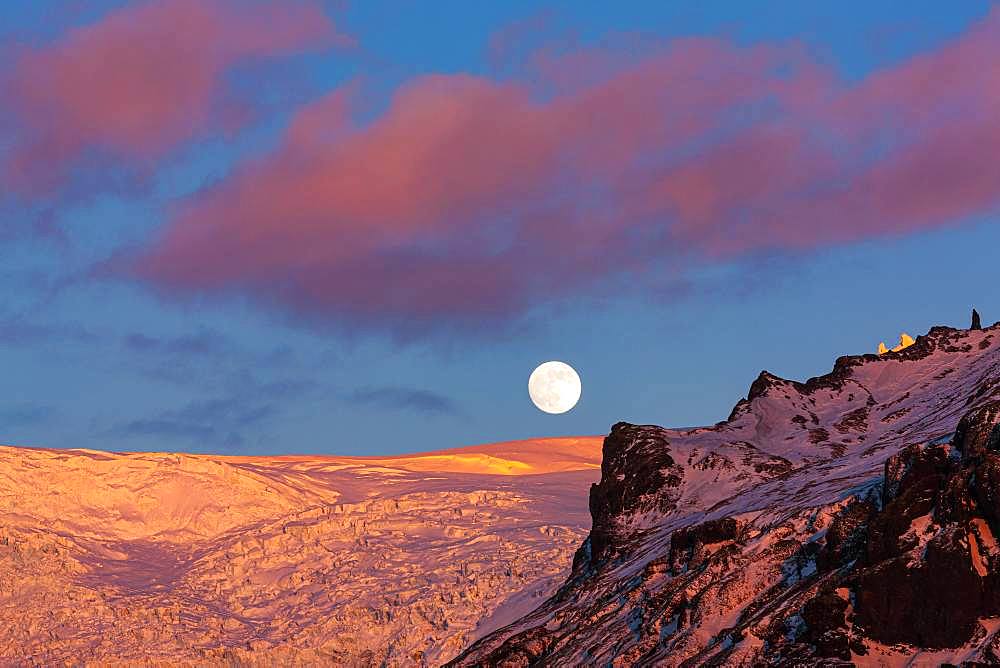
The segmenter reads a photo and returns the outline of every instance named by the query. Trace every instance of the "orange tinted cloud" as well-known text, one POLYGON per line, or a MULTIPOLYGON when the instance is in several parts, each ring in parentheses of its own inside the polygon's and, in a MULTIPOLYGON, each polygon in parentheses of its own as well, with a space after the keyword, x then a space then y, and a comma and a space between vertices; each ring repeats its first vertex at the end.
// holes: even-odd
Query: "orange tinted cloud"
POLYGON ((167 0, 127 6, 90 25, 74 28, 50 45, 20 51, 0 89, 14 121, 10 155, 3 166, 6 181, 22 192, 45 192, 57 187, 86 156, 92 168, 94 159, 108 157, 140 162, 162 157, 181 143, 240 125, 247 111, 234 101, 224 75, 235 65, 258 58, 280 56, 347 42, 316 2, 239 2, 235 0, 167 0))
POLYGON ((186 201, 161 234, 126 270, 170 293, 244 293, 306 318, 388 328, 405 334, 440 327, 480 326, 521 313, 540 302, 585 291, 599 281, 647 273, 667 262, 682 270, 692 262, 724 261, 760 251, 795 250, 954 223, 960 217, 988 211, 1000 204, 1000 130, 995 122, 1000 84, 1000 14, 994 14, 953 43, 850 84, 815 64, 794 46, 739 47, 717 40, 678 40, 659 52, 592 77, 566 76, 546 95, 519 83, 462 75, 425 76, 405 84, 380 116, 360 125, 351 120, 351 92, 341 90, 301 111, 274 152, 240 167, 214 187, 186 201))

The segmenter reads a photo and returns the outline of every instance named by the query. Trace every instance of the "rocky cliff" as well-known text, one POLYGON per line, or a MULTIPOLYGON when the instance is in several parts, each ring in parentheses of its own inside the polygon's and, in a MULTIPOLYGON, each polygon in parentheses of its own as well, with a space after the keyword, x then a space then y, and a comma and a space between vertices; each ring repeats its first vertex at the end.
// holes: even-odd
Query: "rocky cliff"
POLYGON ((574 558, 572 574, 553 596, 524 617, 478 641, 450 665, 459 666, 799 666, 991 664, 1000 662, 1000 429, 1000 326, 979 330, 936 327, 899 352, 838 358, 831 373, 800 383, 762 372, 726 421, 704 429, 678 430, 618 423, 604 441, 601 480, 589 491, 593 528, 574 558))

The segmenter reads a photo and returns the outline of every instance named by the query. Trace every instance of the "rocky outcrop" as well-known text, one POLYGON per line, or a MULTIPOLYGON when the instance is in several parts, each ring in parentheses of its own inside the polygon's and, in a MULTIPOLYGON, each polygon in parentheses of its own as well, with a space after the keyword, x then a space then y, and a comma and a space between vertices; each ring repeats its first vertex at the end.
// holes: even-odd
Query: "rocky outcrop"
POLYGON ((971 330, 981 330, 982 328, 981 320, 980 315, 974 307, 972 311, 972 315, 971 330))
POLYGON ((1000 401, 990 401, 967 413, 959 422, 955 432, 955 439, 957 446, 961 449, 964 459, 974 459, 990 452, 1000 452, 1000 401))
POLYGON ((995 539, 998 527, 995 500, 1000 498, 1000 478, 993 476, 1000 454, 983 448, 983 435, 996 432, 996 403, 968 412, 951 442, 908 446, 885 462, 880 508, 870 504, 852 504, 836 517, 827 533, 817 562, 823 585, 819 592, 803 606, 801 616, 806 626, 793 637, 776 643, 773 661, 787 655, 850 658, 849 645, 861 649, 869 639, 887 646, 903 644, 926 649, 959 648, 973 640, 980 628, 977 620, 1000 615, 1000 550, 995 539), (844 595, 835 597, 832 592, 839 588, 844 595))
POLYGON ((877 348, 877 352, 880 356, 891 352, 895 353, 905 349, 913 345, 916 341, 911 336, 904 332, 900 334, 899 343, 891 349, 888 349, 884 341, 879 343, 877 348))
POLYGON ((669 441, 661 428, 630 425, 622 422, 614 425, 603 446, 602 473, 600 482, 591 487, 589 504, 593 522, 589 540, 589 560, 591 564, 607 560, 630 545, 633 536, 628 526, 621 521, 622 517, 650 510, 666 513, 674 509, 677 496, 677 489, 683 478, 683 469, 676 464, 670 453, 669 441))
POLYGON ((671 566, 671 572, 677 574, 689 569, 699 567, 703 560, 707 549, 728 541, 737 541, 740 536, 740 522, 730 517, 725 517, 689 527, 680 528, 672 533, 669 554, 669 562, 671 566))

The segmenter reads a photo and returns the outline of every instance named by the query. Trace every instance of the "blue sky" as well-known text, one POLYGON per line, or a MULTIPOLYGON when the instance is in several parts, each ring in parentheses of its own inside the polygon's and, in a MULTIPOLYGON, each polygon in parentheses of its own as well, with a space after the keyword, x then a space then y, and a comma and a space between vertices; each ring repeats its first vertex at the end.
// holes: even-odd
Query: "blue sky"
MULTIPOLYGON (((955 204, 961 186, 944 191, 909 180, 918 212, 898 201, 837 211, 826 197, 816 197, 816 218, 766 199, 768 218, 740 213, 719 242, 677 231, 715 223, 671 217, 684 200, 642 216, 641 226, 616 214, 633 204, 631 184, 647 182, 633 160, 604 166, 629 171, 629 188, 601 172, 553 178, 559 189, 542 191, 519 180, 487 194, 454 192, 484 182, 443 166, 456 140, 440 148, 418 191, 387 189, 388 176, 370 175, 374 209, 350 208, 366 225, 339 227, 327 217, 346 211, 334 197, 314 211, 312 202, 281 202, 284 165, 299 160, 327 178, 326 166, 347 154, 356 165, 410 159, 427 126, 412 123, 400 90, 442 106, 469 94, 460 75, 485 80, 498 105, 506 104, 508 87, 538 88, 537 54, 555 59, 597 52, 612 76, 690 37, 708 37, 744 55, 772 47, 804 70, 821 68, 847 106, 868 112, 885 97, 909 111, 922 100, 910 94, 908 67, 995 28, 988 3, 843 3, 821 7, 803 3, 633 3, 624 11, 603 3, 331 3, 316 5, 334 28, 317 35, 288 19, 287 40, 256 40, 255 25, 233 28, 222 2, 208 46, 243 41, 221 55, 215 93, 186 87, 197 71, 152 69, 148 79, 220 108, 249 109, 247 119, 236 121, 165 115, 125 136, 66 106, 78 89, 49 96, 62 66, 70 76, 96 76, 80 88, 117 102, 93 107, 110 128, 131 91, 115 89, 123 65, 98 58, 97 72, 84 73, 47 54, 99 48, 103 41, 141 50, 132 21, 105 31, 97 26, 142 8, 141 2, 47 3, 9 3, 0 9, 0 112, 0 163, 10 185, 0 197, 0 442, 20 445, 257 454, 300 452, 379 455, 542 436, 604 433, 618 420, 686 427, 723 420, 761 369, 799 380, 828 371, 838 355, 868 352, 905 330, 916 336, 935 324, 967 326, 972 305, 990 322, 1000 319, 993 248, 1000 247, 996 191, 955 204), (350 91, 355 140, 317 155, 320 137, 297 149, 289 133, 303 113, 339 91, 350 91), (535 364, 562 358, 579 370, 584 388, 581 403, 565 416, 544 415, 530 404, 525 383, 535 364), (394 245, 373 251, 370 240, 396 202, 408 217, 407 195, 433 213, 412 220, 383 222, 394 245), (528 217, 566 200, 585 202, 568 220, 549 226, 528 217), (372 130, 396 112, 407 131, 386 149, 372 130), (253 208, 275 208, 274 219, 239 209, 236 193, 268 192, 253 208), (876 93, 855 101, 855 91, 885 72, 902 72, 876 93), (266 250, 232 241, 266 229, 266 250), (624 274, 595 265, 625 263, 638 254, 642 264, 624 274), (607 243, 579 251, 592 224, 607 243), (444 92, 424 87, 428 75, 445 77, 444 92), (415 283, 440 280, 436 293, 421 292, 415 283), (590 206, 614 212, 590 223, 590 206), (489 232, 488 250, 467 240, 489 232), (394 224, 422 235, 394 237, 394 224), (524 244, 515 256, 496 248, 524 244), (784 244, 786 230, 804 240, 784 244), (25 163, 36 170, 21 183, 25 163), (81 27, 92 37, 71 40, 81 27)), ((978 78, 943 93, 955 101, 896 147, 893 124, 854 127, 854 116, 801 112, 792 92, 776 124, 888 143, 888 161, 894 152, 941 150, 922 137, 947 137, 987 111, 990 98, 978 78)), ((507 134, 529 122, 486 113, 474 128, 499 128, 473 151, 503 151, 507 134)), ((581 131, 552 150, 576 156, 594 139, 581 131)), ((539 106, 545 127, 562 134, 562 105, 539 106)), ((625 94, 619 105, 643 118, 668 103, 658 98, 647 108, 625 94)), ((642 154, 643 165, 677 149, 671 143, 642 154)), ((319 132, 338 132, 339 117, 321 115, 319 132)), ((849 179, 870 168, 851 157, 849 179)), ((739 56, 705 76, 737 69, 739 56)), ((710 145, 727 149, 730 135, 723 131, 710 145)), ((710 150, 695 141, 685 159, 710 150)), ((563 93, 541 90, 542 105, 563 93)))

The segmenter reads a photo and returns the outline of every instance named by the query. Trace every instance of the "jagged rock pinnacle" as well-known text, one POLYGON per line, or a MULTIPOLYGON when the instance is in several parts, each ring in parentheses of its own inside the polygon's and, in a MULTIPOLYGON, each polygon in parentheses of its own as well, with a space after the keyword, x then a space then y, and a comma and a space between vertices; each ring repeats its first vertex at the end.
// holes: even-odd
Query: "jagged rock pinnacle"
POLYGON ((891 349, 887 349, 884 342, 880 342, 876 352, 881 355, 891 352, 898 352, 913 345, 916 341, 908 334, 904 332, 900 334, 899 343, 891 349))
POLYGON ((973 307, 972 314, 972 319, 971 330, 981 330, 982 328, 980 315, 977 310, 973 307))
POLYGON ((900 336, 899 344, 890 350, 893 352, 897 352, 906 348, 914 344, 915 340, 908 333, 902 332, 900 336))

